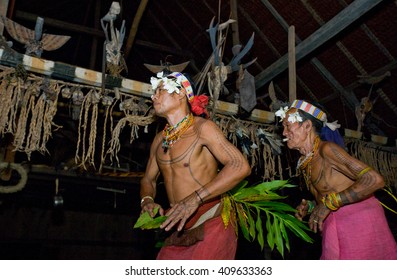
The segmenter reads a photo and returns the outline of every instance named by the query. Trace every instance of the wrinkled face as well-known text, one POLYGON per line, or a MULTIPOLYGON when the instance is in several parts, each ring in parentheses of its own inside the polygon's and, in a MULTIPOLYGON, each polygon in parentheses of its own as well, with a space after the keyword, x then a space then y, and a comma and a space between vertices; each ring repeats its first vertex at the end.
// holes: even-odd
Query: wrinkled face
POLYGON ((284 136, 288 139, 287 141, 287 145, 289 149, 298 149, 303 146, 304 140, 306 139, 307 135, 307 131, 305 131, 304 126, 303 128, 302 122, 295 121, 291 121, 290 115, 296 113, 297 109, 293 108, 291 108, 291 109, 287 111, 286 116, 283 120, 282 122, 283 128, 283 136, 284 136))

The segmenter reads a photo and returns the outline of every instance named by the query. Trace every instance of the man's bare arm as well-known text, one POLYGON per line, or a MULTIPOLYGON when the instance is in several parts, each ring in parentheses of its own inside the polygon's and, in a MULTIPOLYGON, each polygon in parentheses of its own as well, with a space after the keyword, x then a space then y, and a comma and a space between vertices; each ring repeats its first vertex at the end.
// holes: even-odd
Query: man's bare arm
MULTIPOLYGON (((142 211, 148 211, 153 216, 153 209, 157 206, 154 202, 156 195, 156 185, 157 179, 160 173, 159 168, 157 164, 156 157, 156 150, 161 140, 161 136, 157 135, 154 140, 151 146, 149 159, 147 164, 145 173, 143 177, 140 182, 140 189, 141 205, 142 211)), ((164 210, 160 207, 160 215, 164 215, 164 210)))
POLYGON ((384 178, 377 172, 364 163, 351 156, 344 150, 335 144, 328 144, 325 150, 325 156, 332 161, 336 169, 350 178, 354 180, 354 183, 339 193, 340 198, 343 205, 354 203, 362 200, 368 197, 378 190, 384 187, 384 178))
POLYGON ((211 121, 207 121, 204 125, 201 136, 204 140, 204 143, 214 156, 223 166, 223 167, 218 174, 213 180, 197 191, 200 198, 204 201, 220 195, 231 189, 239 183, 243 179, 250 175, 251 169, 246 159, 236 146, 235 146, 227 140, 217 125, 211 121))

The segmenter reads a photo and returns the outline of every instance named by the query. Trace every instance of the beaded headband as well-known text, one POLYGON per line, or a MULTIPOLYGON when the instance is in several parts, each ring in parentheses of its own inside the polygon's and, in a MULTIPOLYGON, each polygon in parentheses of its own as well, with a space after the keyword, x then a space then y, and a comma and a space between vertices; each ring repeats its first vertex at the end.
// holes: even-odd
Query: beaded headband
MULTIPOLYGON (((303 111, 313 116, 319 120, 323 122, 323 125, 328 127, 333 131, 334 131, 341 126, 337 122, 337 121, 330 123, 327 121, 327 117, 326 113, 317 107, 305 101, 301 100, 296 100, 294 101, 293 101, 290 108, 287 107, 281 108, 276 112, 275 111, 275 115, 279 117, 280 117, 282 121, 286 116, 287 111, 291 108, 295 108, 303 111)), ((294 122, 298 121, 299 122, 303 121, 298 112, 289 115, 288 121, 294 122)))
POLYGON ((327 117, 325 112, 322 111, 322 110, 311 104, 302 100, 296 100, 292 102, 291 107, 298 109, 299 109, 306 112, 323 122, 325 122, 327 121, 327 117))
POLYGON ((189 81, 182 73, 176 72, 174 72, 169 75, 170 76, 176 77, 178 82, 180 82, 181 86, 185 89, 188 100, 190 103, 194 97, 193 89, 190 82, 189 81))

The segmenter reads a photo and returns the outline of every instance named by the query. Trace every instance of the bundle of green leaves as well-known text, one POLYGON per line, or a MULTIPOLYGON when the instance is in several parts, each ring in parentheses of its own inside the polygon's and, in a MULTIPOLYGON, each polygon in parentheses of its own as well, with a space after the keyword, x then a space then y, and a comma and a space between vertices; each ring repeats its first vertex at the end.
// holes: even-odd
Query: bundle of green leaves
MULTIPOLYGON (((245 238, 251 242, 257 240, 262 250, 264 247, 264 234, 263 221, 265 221, 266 235, 267 242, 272 250, 276 247, 279 253, 284 256, 285 247, 290 252, 290 245, 287 229, 306 242, 313 243, 312 239, 306 232, 310 230, 305 223, 297 219, 294 215, 296 212, 295 208, 284 202, 279 201, 288 197, 275 193, 283 188, 287 188, 296 187, 296 185, 289 184, 287 180, 276 180, 268 182, 263 182, 249 187, 247 181, 242 181, 238 185, 228 192, 222 197, 223 207, 221 214, 222 219, 226 228, 230 224, 234 225, 237 235, 239 227, 245 238), (236 224, 240 225, 237 228, 236 224)), ((150 229, 156 229, 165 221, 167 217, 158 215, 159 206, 154 211, 154 218, 147 212, 142 213, 135 224, 133 228, 150 229)))
POLYGON ((287 180, 274 180, 269 182, 264 182, 248 187, 248 181, 241 181, 237 186, 228 192, 223 198, 223 210, 221 214, 223 221, 226 227, 229 223, 238 223, 242 233, 245 238, 250 241, 258 240, 257 241, 263 251, 264 245, 264 239, 263 220, 265 220, 266 236, 267 242, 272 251, 275 246, 279 253, 284 257, 284 252, 286 247, 290 252, 290 246, 287 228, 298 237, 307 242, 312 243, 312 239, 306 232, 310 230, 306 224, 295 217, 296 209, 285 203, 278 200, 286 199, 286 196, 281 196, 275 192, 284 188, 296 187, 296 185, 289 184, 287 180))
POLYGON ((165 216, 159 216, 158 213, 160 207, 158 206, 153 210, 154 216, 153 218, 147 211, 142 213, 139 217, 134 225, 134 228, 149 229, 154 229, 159 228, 161 224, 165 221, 167 217, 165 216))

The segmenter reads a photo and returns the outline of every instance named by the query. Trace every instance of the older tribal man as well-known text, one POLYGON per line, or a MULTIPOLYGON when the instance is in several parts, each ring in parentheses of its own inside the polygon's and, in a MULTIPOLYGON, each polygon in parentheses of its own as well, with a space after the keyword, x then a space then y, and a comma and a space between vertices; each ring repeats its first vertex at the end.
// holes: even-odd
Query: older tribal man
POLYGON ((192 111, 197 115, 206 115, 205 105, 207 101, 205 96, 194 96, 192 85, 185 75, 177 72, 166 74, 162 72, 151 78, 152 87, 155 91, 152 98, 156 115, 165 118, 168 122, 163 131, 157 134, 151 146, 150 155, 145 174, 141 181, 141 203, 142 211, 148 211, 152 214, 155 207, 160 207, 160 214, 168 216, 166 220, 160 227, 169 232, 175 226, 177 230, 165 240, 165 245, 158 254, 157 259, 234 259, 237 245, 235 230, 232 226, 225 227, 220 216, 220 196, 232 188, 251 173, 250 167, 244 156, 233 144, 228 141, 214 122, 205 118, 192 115, 192 111), (160 174, 163 176, 165 187, 170 205, 170 209, 165 213, 164 209, 155 202, 156 192, 156 182, 160 174))
POLYGON ((374 192, 384 187, 384 181, 382 176, 368 165, 349 155, 341 146, 329 141, 324 141, 319 138, 323 128, 334 132, 338 125, 334 122, 328 124, 326 114, 319 107, 302 100, 295 100, 290 108, 286 107, 276 112, 277 116, 281 117, 283 126, 283 134, 286 138, 288 148, 298 150, 301 155, 297 167, 297 171, 302 174, 310 191, 314 195, 315 201, 303 200, 297 208, 297 218, 302 219, 310 213, 309 226, 314 232, 322 231, 322 252, 321 259, 397 259, 397 245, 388 225, 382 206, 374 196, 374 192))

